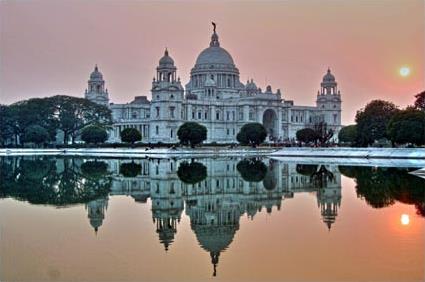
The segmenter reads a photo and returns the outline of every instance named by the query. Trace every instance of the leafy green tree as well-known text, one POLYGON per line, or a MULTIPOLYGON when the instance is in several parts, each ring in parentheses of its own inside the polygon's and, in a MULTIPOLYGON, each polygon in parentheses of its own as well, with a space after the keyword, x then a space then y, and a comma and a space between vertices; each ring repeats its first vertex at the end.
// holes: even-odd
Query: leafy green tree
POLYGON ((260 144, 263 143, 266 138, 267 134, 267 131, 264 126, 260 123, 248 123, 244 125, 243 125, 236 137, 237 141, 243 145, 250 145, 253 147, 255 147, 260 144))
POLYGON ((137 129, 133 128, 126 128, 120 132, 121 140, 124 142, 133 144, 136 142, 141 140, 142 138, 141 134, 137 129))
POLYGON ((46 129, 49 135, 48 141, 55 141, 57 124, 54 115, 54 110, 51 104, 47 98, 34 98, 32 99, 26 100, 15 103, 9 106, 10 114, 13 121, 11 124, 14 137, 15 141, 15 145, 18 145, 18 140, 22 139, 26 129, 31 126, 38 125, 46 129))
POLYGON ((425 91, 422 91, 422 92, 415 95, 416 101, 415 99, 414 107, 419 110, 424 111, 425 111, 425 91))
POLYGON ((120 174, 121 174, 125 177, 135 177, 140 174, 142 168, 141 164, 139 164, 132 162, 128 162, 126 163, 122 163, 120 166, 120 174))
POLYGON ((386 131, 389 122, 392 117, 398 110, 394 104, 390 102, 379 100, 374 100, 367 104, 365 108, 357 112, 355 120, 357 124, 357 133, 359 145, 366 146, 372 144, 377 140, 384 138, 388 138, 386 131))
POLYGON ((185 145, 189 145, 193 148, 194 146, 203 142, 207 137, 207 131, 206 127, 195 122, 187 122, 182 125, 178 128, 177 135, 179 139, 181 144, 185 145))
POLYGON ((64 140, 62 141, 66 144, 71 136, 72 142, 73 144, 82 129, 90 125, 96 125, 101 127, 108 128, 112 123, 112 119, 111 110, 106 107, 83 98, 61 95, 56 95, 47 99, 54 109, 54 117, 57 123, 57 128, 63 131, 64 135, 64 140))
POLYGON ((296 137, 298 141, 306 143, 315 142, 316 142, 318 138, 318 135, 316 131, 310 128, 303 128, 305 129, 301 129, 296 132, 296 137))
POLYGON ((267 166, 260 160, 255 158, 251 158, 249 159, 244 159, 238 162, 237 166, 236 167, 241 176, 245 181, 250 182, 258 182, 262 181, 265 177, 267 173, 267 166))
POLYGON ((5 105, 0 105, 0 144, 3 146, 14 137, 14 133, 13 126, 14 120, 11 111, 9 107, 5 105))
POLYGON ((355 125, 347 125, 349 126, 345 126, 339 131, 338 136, 339 142, 348 143, 352 145, 356 143, 357 137, 357 126, 355 125))
POLYGON ((30 142, 39 145, 48 141, 49 137, 49 135, 48 131, 44 128, 38 125, 32 125, 28 127, 25 130, 22 140, 24 142, 30 142))
POLYGON ((417 110, 413 108, 408 108, 398 112, 393 116, 389 122, 387 130, 388 135, 390 140, 394 143, 400 144, 411 143, 419 146, 425 144, 425 111, 417 110))
POLYGON ((107 139, 108 138, 107 131, 103 128, 99 126, 93 125, 92 125, 85 127, 82 131, 81 138, 84 142, 88 143, 92 143, 96 144, 100 143, 104 143, 107 139))
POLYGON ((207 175, 207 168, 201 163, 192 161, 191 163, 184 161, 179 166, 177 173, 178 176, 181 181, 187 184, 195 184, 202 181, 206 179, 207 175))

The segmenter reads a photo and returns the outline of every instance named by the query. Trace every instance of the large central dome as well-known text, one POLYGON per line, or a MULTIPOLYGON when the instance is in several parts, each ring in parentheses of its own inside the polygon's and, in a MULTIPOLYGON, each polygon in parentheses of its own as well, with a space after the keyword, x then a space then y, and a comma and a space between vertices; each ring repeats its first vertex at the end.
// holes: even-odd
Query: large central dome
POLYGON ((209 68, 219 68, 234 69, 235 65, 232 57, 228 51, 221 47, 219 42, 217 33, 215 31, 211 37, 210 46, 202 51, 197 58, 195 65, 195 69, 200 68, 200 69, 209 68))

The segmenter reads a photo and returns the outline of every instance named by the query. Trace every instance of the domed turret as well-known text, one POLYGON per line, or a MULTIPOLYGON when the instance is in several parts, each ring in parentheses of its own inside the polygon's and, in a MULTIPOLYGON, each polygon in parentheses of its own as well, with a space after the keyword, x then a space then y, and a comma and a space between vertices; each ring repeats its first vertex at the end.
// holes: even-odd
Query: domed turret
POLYGON ((335 82, 335 78, 333 74, 331 72, 330 68, 328 68, 327 72, 323 77, 323 82, 335 82))
POLYGON ((105 81, 103 80, 103 76, 101 72, 99 70, 97 65, 96 64, 94 70, 90 75, 90 77, 88 81, 88 89, 86 89, 85 94, 85 98, 95 103, 100 104, 106 106, 108 106, 109 102, 109 96, 108 91, 105 87, 105 81))
POLYGON ((254 81, 253 80, 252 78, 249 82, 249 79, 246 84, 245 88, 248 94, 254 94, 258 92, 258 88, 254 81))
POLYGON ((170 57, 167 48, 164 53, 164 55, 159 61, 159 66, 166 67, 173 67, 174 65, 174 60, 170 57))
POLYGON ((103 76, 101 72, 98 69, 98 67, 96 63, 94 71, 90 74, 90 80, 96 80, 100 81, 103 80, 103 76))

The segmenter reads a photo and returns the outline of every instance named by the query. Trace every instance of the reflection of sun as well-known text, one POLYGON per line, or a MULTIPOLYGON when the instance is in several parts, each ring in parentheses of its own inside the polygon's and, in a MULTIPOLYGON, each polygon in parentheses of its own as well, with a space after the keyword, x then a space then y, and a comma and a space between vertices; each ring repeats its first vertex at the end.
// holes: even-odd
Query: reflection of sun
POLYGON ((401 67, 399 71, 399 72, 402 77, 406 77, 409 76, 410 72, 410 68, 406 66, 402 67, 401 67))
POLYGON ((402 214, 400 220, 402 225, 408 225, 410 223, 410 219, 408 214, 402 214))

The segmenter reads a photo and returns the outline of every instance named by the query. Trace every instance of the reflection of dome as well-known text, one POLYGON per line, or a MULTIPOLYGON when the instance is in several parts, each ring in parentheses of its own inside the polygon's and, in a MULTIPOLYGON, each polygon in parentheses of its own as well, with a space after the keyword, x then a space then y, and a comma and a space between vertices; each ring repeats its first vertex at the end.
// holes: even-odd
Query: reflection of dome
POLYGON ((164 53, 164 56, 160 59, 159 64, 162 67, 167 67, 174 66, 174 60, 170 57, 167 48, 164 53))
POLYGON ((335 82, 335 78, 333 74, 331 74, 331 72, 329 68, 328 68, 327 72, 323 78, 323 82, 335 82))
POLYGON ((210 225, 206 226, 202 225, 194 225, 193 228, 200 246, 205 250, 209 252, 220 252, 228 248, 232 241, 235 234, 239 227, 238 225, 232 225, 222 226, 210 225))
POLYGON ((96 65, 94 70, 90 75, 90 80, 103 80, 103 76, 101 72, 98 70, 98 66, 96 65))
POLYGON ((211 225, 206 226, 204 225, 192 225, 192 228, 196 235, 197 239, 199 243, 202 248, 210 253, 211 258, 211 262, 213 265, 213 276, 216 276, 216 269, 219 259, 220 252, 228 248, 232 241, 236 232, 239 228, 239 224, 235 225, 227 225, 223 226, 211 225))

